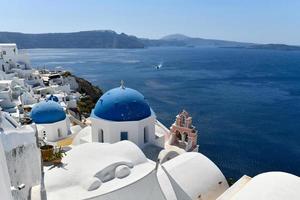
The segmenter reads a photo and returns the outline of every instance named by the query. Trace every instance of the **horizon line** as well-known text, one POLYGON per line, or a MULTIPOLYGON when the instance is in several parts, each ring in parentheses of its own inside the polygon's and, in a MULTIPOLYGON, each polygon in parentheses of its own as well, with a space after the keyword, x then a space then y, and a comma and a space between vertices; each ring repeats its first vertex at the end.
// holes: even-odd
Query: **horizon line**
POLYGON ((255 44, 269 45, 270 44, 285 45, 296 46, 300 46, 300 44, 294 44, 296 43, 290 44, 292 43, 274 42, 261 42, 243 41, 239 40, 223 39, 197 36, 191 36, 187 34, 181 33, 170 33, 165 35, 158 38, 148 37, 141 37, 134 34, 128 34, 124 32, 119 32, 114 30, 108 29, 93 29, 95 30, 90 30, 64 31, 56 32, 58 31, 50 32, 30 32, 14 31, 10 31, 4 30, 6 31, 0 31, 0 33, 11 33, 30 34, 37 34, 35 35, 42 34, 61 34, 70 33, 89 32, 106 32, 104 31, 110 32, 114 32, 118 34, 125 34, 129 36, 133 36, 138 38, 141 39, 160 40, 165 37, 167 36, 176 35, 181 35, 189 38, 198 39, 217 40, 219 40, 231 42, 250 43, 255 44))

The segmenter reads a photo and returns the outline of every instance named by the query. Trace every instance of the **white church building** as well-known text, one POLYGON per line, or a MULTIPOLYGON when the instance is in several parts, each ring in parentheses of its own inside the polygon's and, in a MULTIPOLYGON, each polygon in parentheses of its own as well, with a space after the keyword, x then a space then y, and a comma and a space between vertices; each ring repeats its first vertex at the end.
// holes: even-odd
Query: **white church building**
POLYGON ((46 100, 38 103, 33 106, 31 113, 31 117, 33 121, 36 124, 38 132, 39 137, 41 138, 45 137, 47 141, 51 142, 55 142, 62 139, 67 137, 71 134, 70 127, 70 123, 62 106, 58 103, 52 100, 46 100))
POLYGON ((91 114, 92 130, 92 142, 111 143, 115 143, 124 140, 129 140, 131 141, 141 148, 148 144, 154 144, 158 137, 155 133, 155 128, 156 116, 143 95, 136 90, 122 86, 110 90, 101 96, 91 114))

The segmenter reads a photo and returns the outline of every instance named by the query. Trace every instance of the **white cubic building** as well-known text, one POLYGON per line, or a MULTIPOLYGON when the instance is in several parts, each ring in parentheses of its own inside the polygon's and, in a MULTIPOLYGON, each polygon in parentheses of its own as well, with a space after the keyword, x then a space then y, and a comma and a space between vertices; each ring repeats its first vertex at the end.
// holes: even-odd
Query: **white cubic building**
POLYGON ((123 85, 120 87, 112 89, 105 93, 98 101, 91 114, 92 128, 92 142, 111 143, 115 143, 124 140, 130 140, 142 149, 147 144, 154 143, 155 139, 155 128, 156 116, 142 94, 135 90, 130 88, 125 88, 123 85))
MULTIPOLYGON (((30 61, 27 55, 23 52, 19 53, 17 46, 15 43, 1 43, 0 46, 0 59, 2 59, 4 60, 6 64, 13 65, 14 67, 25 68, 25 69, 29 67, 30 65, 30 61)), ((2 71, 8 66, 6 65, 2 65, 1 68, 2 71)))
POLYGON ((8 44, 0 44, 0 58, 2 58, 6 61, 10 61, 14 60, 15 62, 15 58, 16 58, 18 54, 18 50, 17 45, 13 43, 12 44, 6 43, 8 44))

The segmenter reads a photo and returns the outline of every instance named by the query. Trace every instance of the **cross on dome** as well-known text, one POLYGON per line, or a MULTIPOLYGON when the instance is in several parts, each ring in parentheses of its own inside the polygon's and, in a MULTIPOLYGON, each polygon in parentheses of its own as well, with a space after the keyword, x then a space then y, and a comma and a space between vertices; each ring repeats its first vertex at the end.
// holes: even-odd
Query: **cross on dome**
POLYGON ((122 79, 120 83, 121 84, 121 88, 124 89, 125 89, 124 82, 122 79))

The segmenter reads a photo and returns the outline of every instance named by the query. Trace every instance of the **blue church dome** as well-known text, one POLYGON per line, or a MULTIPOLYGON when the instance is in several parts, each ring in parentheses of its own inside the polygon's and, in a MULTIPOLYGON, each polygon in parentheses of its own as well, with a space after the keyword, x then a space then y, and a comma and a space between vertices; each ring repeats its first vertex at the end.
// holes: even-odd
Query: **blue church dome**
POLYGON ((108 91, 104 94, 102 96, 98 101, 95 106, 94 110, 92 112, 92 117, 96 117, 112 121, 136 121, 144 119, 151 115, 151 111, 150 107, 142 94, 135 90, 130 88, 126 88, 122 86, 121 87, 115 88, 108 91))
POLYGON ((65 119, 66 117, 66 115, 61 105, 56 102, 51 100, 46 100, 48 101, 42 101, 38 103, 32 108, 31 115, 32 120, 37 124, 45 124, 54 123, 65 119))
POLYGON ((47 99, 47 100, 51 100, 57 102, 59 101, 58 97, 51 94, 47 99))

